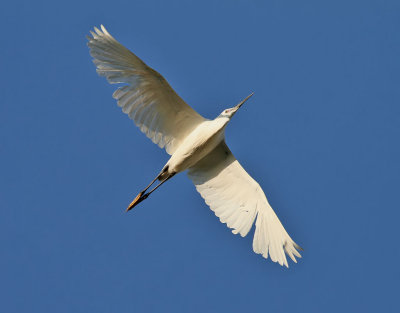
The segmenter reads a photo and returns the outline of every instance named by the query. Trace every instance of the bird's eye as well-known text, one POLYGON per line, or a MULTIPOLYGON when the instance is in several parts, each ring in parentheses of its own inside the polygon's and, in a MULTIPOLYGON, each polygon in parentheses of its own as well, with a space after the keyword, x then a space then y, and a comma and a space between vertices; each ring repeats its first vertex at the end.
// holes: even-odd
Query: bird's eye
POLYGON ((228 113, 228 110, 225 110, 224 113, 228 113))

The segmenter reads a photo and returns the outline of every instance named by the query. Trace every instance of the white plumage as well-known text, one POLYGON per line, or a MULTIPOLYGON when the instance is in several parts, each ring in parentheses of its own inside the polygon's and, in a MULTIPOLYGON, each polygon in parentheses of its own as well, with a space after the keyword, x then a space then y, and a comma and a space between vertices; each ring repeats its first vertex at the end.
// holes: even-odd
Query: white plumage
POLYGON ((253 251, 263 256, 288 267, 285 252, 296 263, 295 257, 301 257, 298 251, 300 247, 291 239, 268 202, 266 196, 257 182, 251 178, 235 158, 225 143, 225 128, 227 124, 240 107, 250 96, 234 107, 224 110, 215 120, 207 120, 197 113, 179 97, 161 75, 149 67, 136 56, 118 42, 101 25, 101 30, 96 28, 89 40, 88 45, 99 75, 105 76, 110 83, 120 83, 125 84, 116 90, 113 95, 124 113, 128 114, 143 133, 167 152, 171 157, 160 173, 135 199, 128 208, 129 210, 149 196, 152 192, 177 173, 188 170, 188 175, 205 201, 219 218, 222 223, 233 229, 232 233, 246 236, 255 221, 256 228, 253 243, 253 251), (161 182, 147 194, 149 188, 158 178, 161 182))

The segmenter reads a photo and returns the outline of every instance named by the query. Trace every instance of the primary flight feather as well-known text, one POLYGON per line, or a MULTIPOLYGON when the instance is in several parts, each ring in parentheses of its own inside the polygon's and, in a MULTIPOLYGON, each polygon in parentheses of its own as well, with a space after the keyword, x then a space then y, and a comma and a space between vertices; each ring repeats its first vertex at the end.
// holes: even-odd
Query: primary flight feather
POLYGON ((297 250, 301 249, 290 237, 269 204, 265 195, 258 183, 246 172, 233 155, 225 143, 225 128, 232 117, 242 105, 252 94, 234 107, 225 110, 214 120, 205 119, 181 99, 162 76, 146 64, 112 37, 101 24, 101 30, 95 27, 88 39, 88 45, 99 75, 105 76, 111 84, 120 83, 124 85, 116 90, 113 95, 122 109, 151 140, 166 151, 171 157, 153 181, 132 201, 127 210, 129 210, 147 198, 151 193, 176 174, 187 170, 188 175, 205 201, 219 218, 222 223, 233 229, 232 233, 246 236, 255 221, 255 233, 253 243, 254 252, 288 267, 285 253, 296 263, 296 257, 301 257, 297 250), (161 182, 148 192, 147 191, 157 180, 161 182))

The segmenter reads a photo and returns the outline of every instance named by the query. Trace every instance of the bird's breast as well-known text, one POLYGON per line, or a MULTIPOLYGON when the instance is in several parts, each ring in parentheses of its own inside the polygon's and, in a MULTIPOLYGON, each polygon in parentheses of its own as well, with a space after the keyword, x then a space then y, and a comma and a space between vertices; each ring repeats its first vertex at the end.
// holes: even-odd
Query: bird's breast
POLYGON ((190 134, 185 139, 171 157, 167 164, 169 168, 168 172, 181 172, 193 166, 194 165, 209 153, 224 139, 224 131, 226 123, 222 121, 212 120, 214 121, 207 121, 201 124, 190 134))

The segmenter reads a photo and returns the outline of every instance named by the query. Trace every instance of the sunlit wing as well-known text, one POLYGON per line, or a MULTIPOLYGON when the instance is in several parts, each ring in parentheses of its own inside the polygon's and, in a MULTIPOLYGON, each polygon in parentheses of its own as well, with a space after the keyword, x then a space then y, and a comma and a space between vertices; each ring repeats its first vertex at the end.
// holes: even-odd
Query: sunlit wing
POLYGON ((157 72, 149 67, 136 56, 112 37, 102 25, 101 30, 94 28, 95 32, 91 32, 92 37, 88 36, 88 45, 99 75, 105 76, 111 84, 120 83, 125 84, 114 92, 113 97, 118 100, 118 104, 122 109, 135 123, 143 133, 162 148, 166 149, 167 153, 172 154, 187 135, 200 123, 206 120, 194 110, 179 97, 164 78, 157 72))
POLYGON ((233 229, 234 234, 240 233, 242 237, 246 236, 250 230, 255 220, 256 227, 253 242, 253 249, 255 253, 261 254, 266 258, 270 255, 271 260, 280 264, 288 267, 288 265, 285 253, 296 263, 295 257, 302 257, 296 249, 301 249, 290 237, 282 225, 277 216, 269 204, 265 195, 258 183, 246 172, 233 155, 223 140, 210 154, 209 154, 188 171, 188 175, 195 185, 197 190, 205 200, 205 201, 219 218, 222 223, 226 223, 228 227, 233 229))

